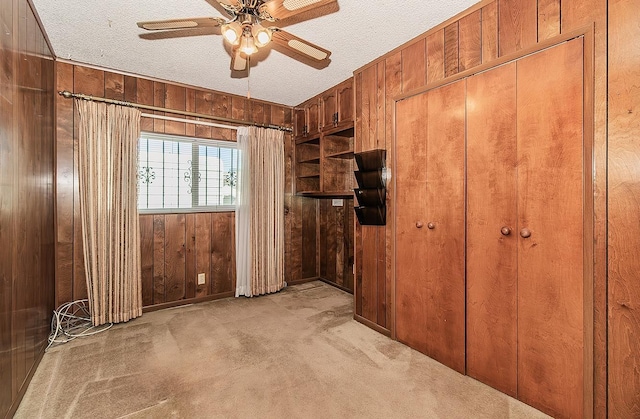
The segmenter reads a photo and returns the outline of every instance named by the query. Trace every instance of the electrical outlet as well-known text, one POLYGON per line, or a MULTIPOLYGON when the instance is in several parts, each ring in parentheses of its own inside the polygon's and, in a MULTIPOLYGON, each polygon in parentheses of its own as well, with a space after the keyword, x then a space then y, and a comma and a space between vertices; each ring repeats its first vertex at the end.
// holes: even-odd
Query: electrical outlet
POLYGON ((206 281, 205 277, 205 273, 199 273, 197 277, 197 284, 200 285, 204 285, 206 281))

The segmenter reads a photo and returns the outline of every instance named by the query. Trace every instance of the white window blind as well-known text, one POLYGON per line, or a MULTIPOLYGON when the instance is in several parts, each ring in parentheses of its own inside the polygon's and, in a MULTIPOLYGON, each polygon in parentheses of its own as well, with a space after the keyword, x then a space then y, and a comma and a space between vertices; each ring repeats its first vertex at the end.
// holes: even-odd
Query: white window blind
POLYGON ((234 142, 202 139, 146 133, 142 133, 138 146, 139 156, 139 171, 138 176, 139 192, 138 205, 141 213, 230 211, 235 209, 238 166, 238 151, 234 142))

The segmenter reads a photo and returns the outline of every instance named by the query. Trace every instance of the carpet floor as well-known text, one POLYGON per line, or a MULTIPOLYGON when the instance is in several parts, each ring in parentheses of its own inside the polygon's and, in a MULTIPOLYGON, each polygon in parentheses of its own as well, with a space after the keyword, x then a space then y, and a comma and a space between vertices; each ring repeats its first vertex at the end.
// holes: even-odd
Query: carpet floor
POLYGON ((144 314, 141 318, 115 326, 107 332, 61 345, 46 353, 16 414, 16 418, 332 418, 544 418, 540 412, 466 376, 461 375, 429 358, 354 321, 351 296, 320 281, 288 288, 277 294, 251 299, 227 299, 144 314))

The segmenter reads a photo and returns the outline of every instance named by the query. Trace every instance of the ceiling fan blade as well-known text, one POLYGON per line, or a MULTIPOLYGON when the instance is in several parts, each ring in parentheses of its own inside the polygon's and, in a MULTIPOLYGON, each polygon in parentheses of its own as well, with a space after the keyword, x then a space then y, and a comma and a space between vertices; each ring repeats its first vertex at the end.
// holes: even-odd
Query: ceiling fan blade
POLYGON ((272 17, 278 20, 285 19, 296 14, 300 13, 335 2, 337 0, 267 0, 260 8, 261 12, 265 12, 272 17))
POLYGON ((231 66, 231 71, 237 71, 242 72, 248 70, 248 61, 246 57, 241 52, 239 48, 235 48, 232 53, 231 66))
POLYGON ((218 27, 226 22, 224 19, 215 17, 209 17, 207 18, 175 19, 171 20, 152 21, 138 22, 137 24, 140 28, 151 31, 158 30, 168 30, 183 29, 207 27, 218 27))
POLYGON ((331 54, 330 51, 311 43, 288 32, 277 28, 272 28, 272 40, 276 43, 292 51, 317 61, 323 61, 328 59, 331 54))

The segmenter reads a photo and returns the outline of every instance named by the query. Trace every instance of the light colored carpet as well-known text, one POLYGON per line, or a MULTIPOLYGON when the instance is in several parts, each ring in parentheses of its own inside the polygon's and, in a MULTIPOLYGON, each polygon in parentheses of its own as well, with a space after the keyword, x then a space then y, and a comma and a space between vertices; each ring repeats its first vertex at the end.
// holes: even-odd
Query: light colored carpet
POLYGON ((251 299, 228 299, 151 313, 99 335, 74 341, 55 348, 45 355, 17 413, 16 418, 288 418, 533 418, 546 417, 539 412, 468 377, 462 376, 423 355, 352 320, 352 296, 320 282, 313 283, 290 287, 275 295, 251 299))

